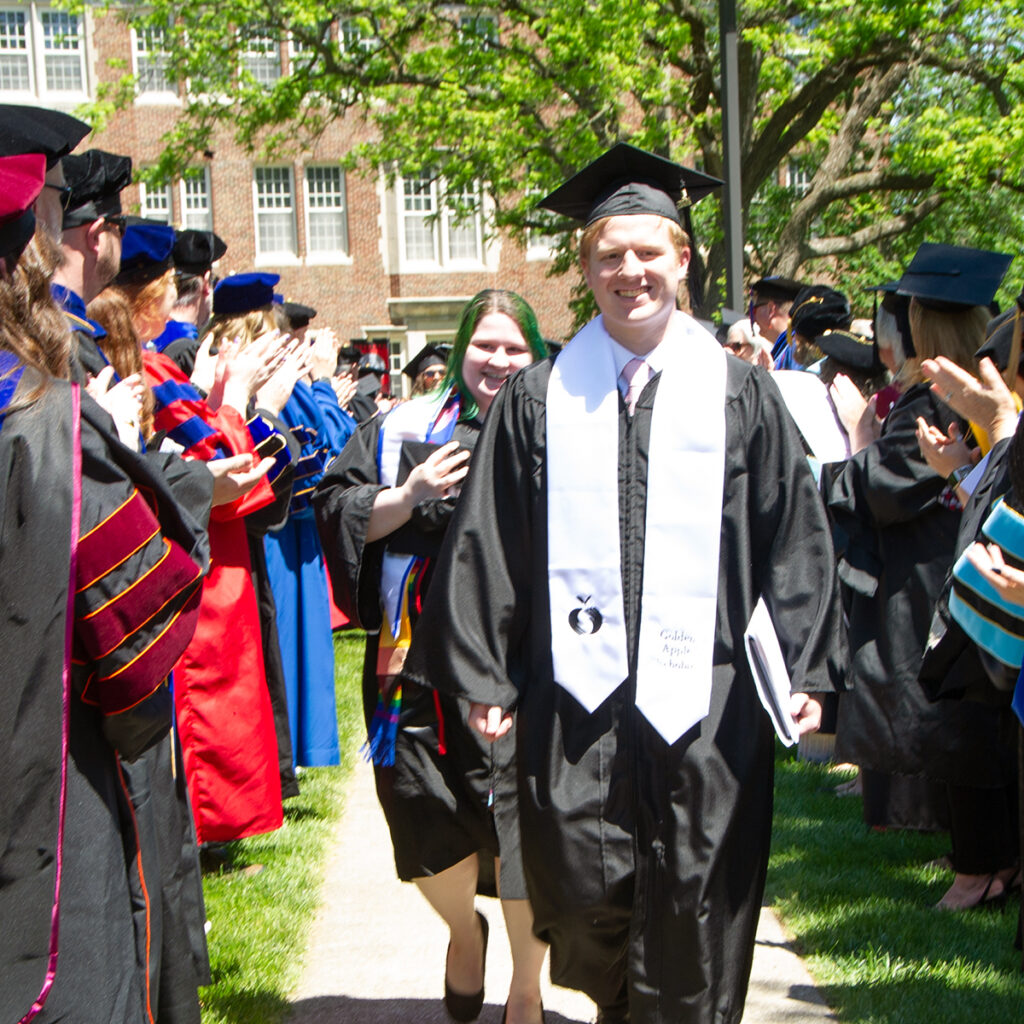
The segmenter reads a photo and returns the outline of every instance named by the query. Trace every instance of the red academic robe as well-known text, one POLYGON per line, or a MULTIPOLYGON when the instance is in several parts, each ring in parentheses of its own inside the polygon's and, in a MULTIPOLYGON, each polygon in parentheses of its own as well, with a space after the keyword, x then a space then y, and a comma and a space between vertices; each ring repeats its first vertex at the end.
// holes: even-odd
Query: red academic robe
MULTIPOLYGON (((265 479, 253 491, 231 504, 213 507, 210 523, 211 569, 204 582, 198 622, 194 637, 174 670, 175 704, 189 790, 199 842, 226 841, 271 831, 282 824, 281 790, 273 716, 265 677, 258 607, 253 585, 244 517, 274 502, 274 494, 265 479)), ((145 375, 156 401, 155 426, 185 448, 185 455, 209 460, 221 456, 256 452, 244 418, 227 405, 213 412, 176 365, 160 353, 144 352, 145 375)))

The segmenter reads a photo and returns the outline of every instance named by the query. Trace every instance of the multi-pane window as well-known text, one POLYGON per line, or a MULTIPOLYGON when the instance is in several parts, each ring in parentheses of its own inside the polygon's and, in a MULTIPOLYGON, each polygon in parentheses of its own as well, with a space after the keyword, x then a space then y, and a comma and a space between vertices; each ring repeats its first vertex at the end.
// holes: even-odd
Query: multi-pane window
POLYGON ((172 218, 172 189, 170 185, 165 183, 149 184, 142 182, 140 186, 140 213, 142 217, 170 225, 172 218))
POLYGON ((254 183, 257 237, 256 242, 257 252, 261 254, 297 254, 296 239, 294 191, 291 167, 257 167, 255 171, 254 183))
POLYGON ((464 39, 476 41, 484 47, 493 46, 498 43, 498 22, 494 15, 469 12, 463 12, 459 18, 459 29, 464 39))
POLYGON ((483 258, 480 193, 476 186, 450 193, 447 200, 442 202, 443 184, 427 171, 418 175, 402 177, 400 191, 402 252, 405 263, 429 263, 444 266, 459 264, 479 264, 483 258))
POLYGON ((166 46, 166 30, 159 27, 149 27, 133 30, 133 47, 138 93, 163 93, 175 91, 166 74, 167 57, 166 46))
POLYGON ((205 167, 187 171, 182 180, 182 226, 187 229, 212 230, 213 224, 208 175, 205 167))
POLYGON ((41 98, 65 99, 70 96, 85 97, 87 83, 84 22, 82 16, 33 2, 0 5, 0 92, 29 94, 41 98))
POLYGON ((375 49, 378 44, 378 40, 373 34, 368 23, 364 20, 351 17, 339 18, 339 39, 342 50, 350 53, 360 49, 367 51, 375 49))
POLYGON ((0 9, 0 90, 9 91, 31 91, 32 85, 29 23, 24 10, 0 9))
POLYGON ((787 166, 786 175, 786 187, 790 189, 799 197, 803 197, 810 190, 812 175, 808 168, 795 161, 790 161, 787 166))
POLYGON ((81 28, 79 15, 57 10, 42 10, 40 14, 43 36, 44 63, 46 90, 54 92, 82 92, 84 87, 83 66, 84 49, 81 28))
POLYGON ((307 250, 310 254, 347 253, 348 247, 345 177, 342 168, 335 166, 311 166, 306 168, 307 242, 307 250))
POLYGON ((259 29, 251 29, 245 35, 245 48, 242 54, 242 67, 249 72, 259 84, 270 87, 280 78, 282 73, 281 56, 281 48, 279 40, 272 35, 259 29))

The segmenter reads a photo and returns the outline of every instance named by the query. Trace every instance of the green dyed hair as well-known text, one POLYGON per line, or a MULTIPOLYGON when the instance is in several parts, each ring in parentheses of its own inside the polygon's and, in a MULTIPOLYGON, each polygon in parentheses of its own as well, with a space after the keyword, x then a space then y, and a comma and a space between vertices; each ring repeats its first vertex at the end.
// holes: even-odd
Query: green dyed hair
POLYGON ((519 295, 511 291, 499 289, 484 289, 467 302, 461 313, 452 348, 447 361, 445 375, 437 389, 442 391, 454 384, 462 397, 460 419, 473 419, 478 413, 477 404, 466 385, 462 375, 462 364, 471 338, 480 320, 488 314, 499 313, 506 315, 516 323, 531 351, 534 361, 546 358, 548 353, 546 344, 541 336, 534 312, 527 302, 519 295))

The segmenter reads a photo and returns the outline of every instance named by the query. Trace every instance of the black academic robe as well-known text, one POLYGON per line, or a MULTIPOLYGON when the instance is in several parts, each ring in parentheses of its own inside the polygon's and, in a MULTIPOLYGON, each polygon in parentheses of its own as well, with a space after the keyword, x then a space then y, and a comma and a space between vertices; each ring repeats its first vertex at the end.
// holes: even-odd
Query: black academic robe
MULTIPOLYGON (((501 855, 501 893, 508 899, 526 895, 518 852, 518 820, 515 812, 514 741, 510 738, 491 747, 467 727, 464 710, 455 699, 439 694, 415 681, 404 683, 394 766, 375 765, 377 792, 391 832, 398 876, 404 880, 436 874, 474 853, 480 853, 479 893, 496 895, 493 859, 501 855)), ((357 428, 316 489, 313 500, 317 523, 337 606, 368 633, 363 674, 364 711, 368 726, 378 701, 377 653, 382 617, 380 589, 381 558, 390 545, 404 553, 412 546, 429 559, 421 592, 426 600, 431 586, 432 565, 456 503, 448 499, 425 502, 415 509, 412 521, 391 537, 367 544, 366 534, 375 497, 383 487, 378 478, 377 451, 383 417, 377 416, 357 428)), ((475 421, 459 421, 451 438, 469 449, 474 447, 481 426, 475 421)), ((443 643, 447 627, 442 625, 436 641, 443 643)), ((420 627, 413 620, 414 636, 420 627)))
MULTIPOLYGON (((77 502, 73 489, 73 417, 68 384, 55 380, 36 403, 10 414, 0 430, 0 525, 0 646, 6 653, 0 758, 5 797, 0 823, 0 1004, 18 1020, 36 998, 45 1003, 34 1022, 141 1022, 149 1020, 159 997, 151 982, 159 974, 161 879, 152 875, 145 831, 155 820, 136 813, 120 758, 133 762, 167 735, 174 707, 164 679, 195 627, 206 530, 175 505, 158 479, 147 476, 146 464, 104 431, 105 415, 83 395, 80 424, 81 486, 77 502), (69 583, 75 578, 70 687, 63 701, 69 583), (79 539, 71 559, 71 522, 80 508, 79 539), (59 897, 55 901, 56 866, 60 865, 59 897)), ((199 1019, 195 986, 191 990, 192 1019, 199 1019)))
MULTIPOLYGON (((930 702, 918 681, 934 609, 954 559, 961 512, 949 504, 945 482, 922 459, 916 439, 917 416, 944 431, 957 416, 924 384, 917 384, 902 395, 885 420, 880 438, 845 462, 826 467, 822 475, 823 494, 835 526, 849 536, 865 530, 873 539, 875 556, 864 559, 864 570, 856 577, 840 565, 840 574, 854 582, 850 595, 849 628, 853 689, 840 700, 836 756, 879 774, 923 778, 942 784, 1000 786, 1003 774, 992 761, 992 717, 984 707, 930 702)), ((890 823, 926 827, 921 807, 906 809, 922 818, 890 823)))
MULTIPOLYGON (((739 360, 728 360, 726 393, 726 453, 713 680, 709 715, 669 746, 634 707, 634 674, 591 715, 553 680, 547 575, 545 455, 545 400, 551 365, 547 361, 524 368, 504 386, 490 410, 404 674, 463 699, 516 709, 518 775, 523 857, 537 935, 550 944, 553 981, 583 991, 608 1008, 627 996, 632 1024, 735 1024, 742 1014, 766 872, 772 817, 774 732, 757 696, 744 652, 743 635, 759 595, 765 596, 797 691, 828 691, 841 686, 845 657, 831 543, 818 495, 797 432, 769 376, 739 360)), ((645 387, 632 419, 620 404, 619 497, 623 584, 631 664, 634 668, 641 598, 650 423, 660 374, 645 387)))

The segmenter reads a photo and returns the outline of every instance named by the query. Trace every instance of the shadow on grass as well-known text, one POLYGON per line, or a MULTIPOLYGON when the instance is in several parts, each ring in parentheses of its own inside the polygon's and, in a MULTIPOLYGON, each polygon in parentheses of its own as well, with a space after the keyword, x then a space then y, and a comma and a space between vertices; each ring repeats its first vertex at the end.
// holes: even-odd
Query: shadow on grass
POLYGON ((269 990, 243 991, 226 991, 213 986, 201 991, 201 999, 204 1021, 211 1014, 217 1014, 217 1020, 226 1024, 276 1024, 285 1019, 288 1011, 288 1003, 276 992, 269 990))
MULTIPOLYGON (((440 1000, 408 999, 362 999, 343 996, 325 996, 301 1000, 294 1004, 287 1024, 453 1024, 440 1000)), ((503 1006, 486 1003, 478 1020, 480 1024, 500 1024, 503 1006)), ((546 1024, 587 1024, 577 1018, 568 1018, 554 1011, 545 1011, 546 1024)))

